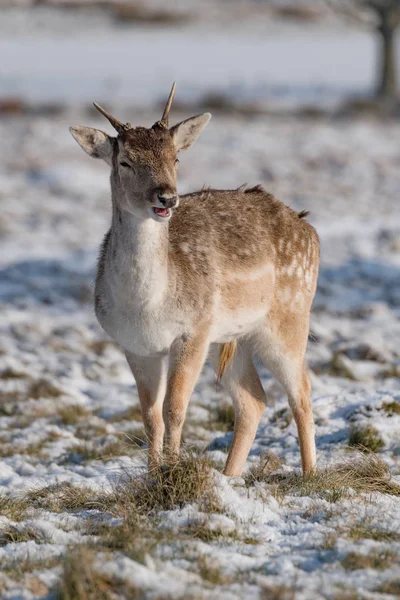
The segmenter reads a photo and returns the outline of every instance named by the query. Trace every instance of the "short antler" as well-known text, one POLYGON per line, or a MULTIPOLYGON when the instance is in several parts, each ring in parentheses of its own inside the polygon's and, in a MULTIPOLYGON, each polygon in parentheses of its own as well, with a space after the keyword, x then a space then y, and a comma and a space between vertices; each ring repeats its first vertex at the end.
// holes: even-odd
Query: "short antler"
POLYGON ((101 106, 94 102, 93 104, 98 111, 104 116, 108 119, 111 124, 118 133, 121 134, 125 131, 127 131, 132 128, 130 123, 128 123, 124 124, 110 114, 101 107, 101 106))
POLYGON ((168 128, 168 121, 170 109, 174 98, 176 87, 176 82, 173 83, 173 84, 168 98, 161 121, 162 125, 166 128, 168 128))

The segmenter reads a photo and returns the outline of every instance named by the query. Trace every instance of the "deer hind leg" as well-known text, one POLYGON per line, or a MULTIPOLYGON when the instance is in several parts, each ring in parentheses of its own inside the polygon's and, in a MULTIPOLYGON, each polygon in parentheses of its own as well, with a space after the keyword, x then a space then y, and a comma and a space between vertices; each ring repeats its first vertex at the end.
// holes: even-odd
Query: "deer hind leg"
POLYGON ((309 328, 309 316, 288 314, 284 315, 279 325, 274 324, 273 328, 268 325, 263 332, 257 334, 257 353, 265 365, 278 380, 284 388, 288 396, 289 403, 297 426, 303 474, 309 474, 315 469, 316 461, 316 454, 314 425, 310 395, 310 383, 304 360, 309 328))
MULTIPOLYGON (((242 342, 238 344, 234 358, 223 374, 221 381, 222 385, 228 390, 232 397, 235 414, 234 436, 223 473, 228 476, 240 476, 256 434, 259 423, 266 404, 266 397, 251 356, 250 349, 242 342)), ((210 360, 218 374, 219 347, 211 349, 210 360)))
POLYGON ((167 378, 168 360, 168 356, 144 357, 139 357, 127 352, 126 357, 135 379, 137 386, 145 430, 148 442, 148 460, 149 470, 156 468, 160 465, 162 456, 164 431, 164 424, 162 412, 163 403, 165 395, 167 378))
POLYGON ((170 357, 167 389, 163 409, 163 413, 165 425, 165 451, 167 460, 174 460, 179 454, 182 430, 189 401, 192 393, 205 361, 208 351, 208 329, 202 329, 195 335, 189 338, 182 338, 174 342, 170 350, 170 357))

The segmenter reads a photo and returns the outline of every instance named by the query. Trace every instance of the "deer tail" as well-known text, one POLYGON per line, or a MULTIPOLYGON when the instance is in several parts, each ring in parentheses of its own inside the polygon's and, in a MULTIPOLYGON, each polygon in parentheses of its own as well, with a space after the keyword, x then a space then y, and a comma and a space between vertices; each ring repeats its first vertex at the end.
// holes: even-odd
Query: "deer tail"
POLYGON ((226 369, 229 365, 233 359, 237 346, 236 340, 222 344, 220 348, 219 360, 217 377, 217 381, 220 381, 226 369))

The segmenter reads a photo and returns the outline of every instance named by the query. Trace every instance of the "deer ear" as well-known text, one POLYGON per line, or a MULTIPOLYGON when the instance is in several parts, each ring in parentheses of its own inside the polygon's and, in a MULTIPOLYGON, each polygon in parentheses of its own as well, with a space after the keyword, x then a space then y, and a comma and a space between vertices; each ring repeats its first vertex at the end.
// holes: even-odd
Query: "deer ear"
POLYGON ((190 118, 172 127, 170 130, 171 135, 177 151, 183 150, 189 148, 196 140, 211 118, 211 113, 204 113, 190 118))
POLYGON ((71 134, 83 150, 93 158, 101 158, 111 165, 113 147, 112 138, 103 131, 88 127, 80 126, 70 127, 69 130, 71 134))

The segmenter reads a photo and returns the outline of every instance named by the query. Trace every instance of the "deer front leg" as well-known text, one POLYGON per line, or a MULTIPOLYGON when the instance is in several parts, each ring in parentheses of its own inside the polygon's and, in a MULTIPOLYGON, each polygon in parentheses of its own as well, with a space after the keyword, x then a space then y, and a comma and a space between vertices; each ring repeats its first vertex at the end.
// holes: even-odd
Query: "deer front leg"
POLYGON ((167 382, 168 360, 168 356, 143 357, 139 357, 130 353, 126 352, 126 357, 135 379, 138 391, 143 421, 148 443, 148 460, 149 470, 156 468, 160 465, 163 447, 164 425, 162 411, 167 382))
POLYGON ((197 380, 207 356, 209 344, 208 339, 208 330, 203 330, 190 337, 181 338, 173 343, 170 352, 170 357, 167 390, 163 408, 163 412, 165 427, 165 452, 168 460, 174 460, 179 454, 182 429, 189 401, 197 380))

